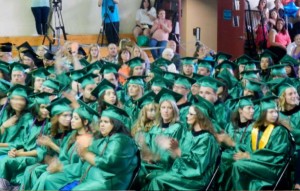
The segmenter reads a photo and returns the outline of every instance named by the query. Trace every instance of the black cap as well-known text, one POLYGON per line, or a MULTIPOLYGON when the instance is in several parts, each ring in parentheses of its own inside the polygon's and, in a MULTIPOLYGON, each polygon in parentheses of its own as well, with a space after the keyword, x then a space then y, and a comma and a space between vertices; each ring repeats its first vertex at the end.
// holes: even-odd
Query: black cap
POLYGON ((5 42, 7 43, 1 43, 0 46, 0 52, 11 52, 12 50, 12 48, 13 44, 9 42, 5 42))

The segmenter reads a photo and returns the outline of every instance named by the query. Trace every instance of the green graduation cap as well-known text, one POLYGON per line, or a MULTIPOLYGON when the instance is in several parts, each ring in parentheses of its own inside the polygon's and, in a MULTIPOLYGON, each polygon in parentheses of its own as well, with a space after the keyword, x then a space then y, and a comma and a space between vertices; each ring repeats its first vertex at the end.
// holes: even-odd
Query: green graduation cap
POLYGON ((298 61, 289 55, 285 55, 279 62, 281 64, 287 64, 293 66, 298 65, 298 61))
POLYGON ((273 88, 271 89, 274 94, 279 97, 283 94, 286 89, 291 87, 296 88, 292 85, 294 84, 292 80, 289 78, 283 78, 280 83, 276 84, 278 85, 273 86, 273 88))
POLYGON ((233 103, 235 109, 233 110, 236 110, 240 108, 242 108, 246 106, 252 106, 254 105, 252 101, 252 96, 241 96, 243 97, 239 97, 234 99, 229 100, 232 102, 230 103, 233 103))
POLYGON ((235 63, 228 60, 225 60, 219 64, 216 66, 215 65, 215 69, 219 69, 219 70, 223 69, 227 69, 228 68, 234 70, 238 67, 237 66, 235 63))
POLYGON ((88 120, 89 124, 90 123, 93 121, 93 116, 95 116, 99 117, 99 116, 98 112, 93 109, 85 103, 83 101, 79 100, 77 100, 80 106, 80 107, 77 108, 73 111, 75 112, 81 117, 84 119, 88 120))
POLYGON ((218 52, 215 56, 215 61, 219 62, 217 61, 221 59, 226 60, 228 60, 233 56, 227 53, 222 52, 218 52))
POLYGON ((3 64, 0 63, 0 70, 2 73, 9 74, 9 67, 7 65, 3 64))
POLYGON ((107 74, 112 73, 117 74, 120 67, 119 65, 112 63, 111 63, 104 61, 105 64, 103 65, 100 71, 101 74, 107 74))
POLYGON ((227 70, 223 70, 217 75, 217 79, 221 79, 225 82, 228 87, 228 89, 230 89, 234 87, 238 82, 238 80, 227 70))
POLYGON ((56 73, 55 66, 53 65, 51 66, 45 67, 46 70, 51 74, 55 74, 56 73))
POLYGON ((278 65, 274 65, 267 68, 272 70, 271 71, 270 74, 273 76, 287 76, 286 69, 285 71, 285 66, 288 66, 288 64, 276 64, 278 65))
POLYGON ((31 77, 36 77, 46 79, 49 74, 50 76, 50 74, 46 69, 41 67, 42 68, 39 68, 30 72, 30 74, 33 76, 31 77))
POLYGON ((172 101, 176 102, 175 103, 181 99, 182 97, 182 95, 175 92, 171 90, 164 88, 162 88, 160 92, 155 96, 155 99, 154 99, 156 103, 162 103, 162 102, 167 100, 172 101))
POLYGON ((96 84, 94 78, 98 76, 92 73, 89 74, 85 75, 75 81, 77 81, 82 85, 80 86, 84 89, 87 85, 93 84, 96 84))
POLYGON ((184 86, 186 89, 190 89, 192 85, 193 84, 197 81, 196 80, 192 78, 190 78, 181 74, 174 73, 176 79, 174 83, 175 84, 184 86))
POLYGON ((184 65, 192 65, 196 62, 194 61, 198 59, 194 57, 184 57, 179 60, 181 60, 181 64, 184 65))
POLYGON ((11 87, 11 83, 3 79, 0 79, 0 92, 6 94, 10 88, 11 87))
POLYGON ((212 88, 216 93, 218 89, 218 88, 222 86, 225 86, 225 84, 216 79, 211 77, 206 76, 202 78, 200 82, 201 82, 201 86, 203 87, 207 87, 212 88))
POLYGON ((176 73, 165 71, 161 72, 163 73, 163 77, 168 80, 172 82, 174 82, 176 79, 176 75, 175 77, 176 73))
POLYGON ((267 86, 271 89, 278 84, 282 82, 285 78, 276 78, 271 80, 270 79, 267 83, 266 81, 267 86))
POLYGON ((198 109, 203 113, 209 118, 211 119, 215 119, 215 120, 217 119, 215 109, 213 104, 202 97, 198 95, 196 96, 197 100, 192 106, 196 107, 198 109))
POLYGON ((9 42, 4 42, 6 43, 0 43, 0 52, 12 52, 12 48, 13 44, 9 42))
POLYGON ((260 92, 261 90, 261 85, 262 87, 263 83, 259 82, 249 79, 247 79, 244 89, 246 89, 256 92, 260 92))
POLYGON ((238 65, 244 65, 244 63, 254 60, 246 54, 243 54, 243 55, 237 58, 234 62, 238 65))
POLYGON ((83 69, 78 70, 74 70, 70 72, 67 72, 66 75, 70 77, 72 80, 76 81, 80 78, 86 75, 86 71, 84 67, 83 69))
POLYGON ((70 107, 71 101, 66 98, 60 98, 55 100, 51 103, 52 104, 48 106, 47 109, 50 113, 51 117, 52 116, 58 115, 64 112, 72 111, 72 108, 70 107))
POLYGON ((32 89, 26 86, 18 84, 17 84, 13 86, 8 90, 8 97, 11 98, 13 96, 20 96, 25 98, 26 100, 32 91, 32 89))
POLYGON ((257 79, 258 77, 258 72, 259 74, 260 70, 243 70, 245 71, 241 72, 242 78, 245 79, 257 79))
POLYGON ((198 68, 202 67, 205 68, 206 68, 211 71, 215 66, 216 62, 211 60, 208 60, 198 59, 198 68))
POLYGON ((126 83, 125 85, 126 87, 131 84, 139 85, 143 87, 144 87, 145 83, 143 79, 147 77, 148 76, 132 76, 128 78, 126 83))
POLYGON ((269 96, 264 96, 263 98, 253 101, 254 104, 260 104, 260 110, 261 112, 266 110, 269 109, 276 109, 277 107, 277 103, 276 105, 275 99, 279 98, 273 95, 267 95, 269 96))
POLYGON ((54 79, 51 78, 47 79, 47 80, 43 82, 42 86, 47 87, 53 89, 55 93, 58 93, 60 90, 60 85, 59 81, 58 81, 54 79))
POLYGON ((137 104, 140 109, 141 109, 146 105, 151 104, 149 103, 154 103, 154 99, 156 95, 153 91, 150 91, 144 95, 139 99, 137 100, 137 104))
POLYGON ((116 86, 115 88, 115 85, 108 81, 109 80, 104 79, 93 89, 95 90, 92 90, 91 94, 97 98, 99 98, 106 90, 111 89, 115 90, 116 86))
POLYGON ((96 70, 99 70, 100 71, 103 65, 102 62, 98 61, 97 61, 95 62, 94 62, 85 67, 85 69, 87 72, 88 73, 92 73, 96 70))
POLYGON ((160 75, 155 75, 155 76, 150 82, 151 86, 155 86, 167 88, 171 88, 173 85, 172 81, 170 81, 165 78, 164 78, 160 75))
POLYGON ((142 58, 138 57, 135 57, 131 59, 126 62, 129 66, 131 69, 137 66, 143 66, 141 65, 145 62, 142 58))
POLYGON ((56 95, 51 93, 45 92, 40 92, 42 93, 38 93, 30 96, 29 99, 33 101, 32 102, 36 103, 37 104, 50 104, 51 100, 50 102, 50 96, 54 95, 56 95))
POLYGON ((167 66, 173 63, 171 61, 161 57, 157 59, 153 62, 150 64, 153 66, 162 67, 160 66, 169 67, 167 66))
POLYGON ((80 64, 84 67, 86 67, 91 64, 84 58, 83 58, 79 60, 80 64))
POLYGON ((106 109, 102 112, 101 117, 106 117, 114 119, 119 121, 125 125, 126 126, 128 126, 129 125, 125 122, 129 121, 129 116, 127 112, 126 111, 115 106, 105 102, 106 106, 107 104, 107 109, 106 109))
POLYGON ((264 57, 266 58, 270 58, 274 59, 278 57, 276 54, 271 51, 267 49, 263 51, 260 55, 260 59, 264 57))
POLYGON ((19 71, 26 72, 24 71, 30 67, 24 64, 22 64, 18 62, 15 62, 11 64, 10 67, 11 72, 14 71, 19 71))
POLYGON ((259 64, 260 64, 260 62, 252 60, 253 61, 246 62, 244 63, 245 67, 244 70, 256 70, 257 69, 259 64))

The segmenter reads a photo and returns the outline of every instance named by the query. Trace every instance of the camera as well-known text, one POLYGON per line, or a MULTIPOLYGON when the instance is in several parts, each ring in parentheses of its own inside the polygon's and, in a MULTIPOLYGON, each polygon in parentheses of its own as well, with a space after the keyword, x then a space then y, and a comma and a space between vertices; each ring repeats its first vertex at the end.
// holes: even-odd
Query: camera
POLYGON ((200 34, 201 30, 200 27, 197 27, 193 29, 193 34, 196 38, 197 43, 199 40, 200 42, 200 34))
POLYGON ((113 13, 114 13, 114 6, 112 5, 113 6, 108 6, 109 11, 113 13))

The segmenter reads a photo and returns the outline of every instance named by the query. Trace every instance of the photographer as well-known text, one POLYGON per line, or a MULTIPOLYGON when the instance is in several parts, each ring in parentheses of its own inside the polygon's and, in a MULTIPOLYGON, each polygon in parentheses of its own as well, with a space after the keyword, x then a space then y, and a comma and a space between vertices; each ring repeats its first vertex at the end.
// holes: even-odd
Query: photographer
POLYGON ((35 19, 36 30, 39 36, 40 35, 44 35, 47 31, 47 21, 50 9, 50 5, 49 0, 32 0, 31 3, 31 9, 35 19))
POLYGON ((120 21, 119 17, 119 13, 118 6, 119 0, 98 0, 98 6, 101 7, 102 7, 102 17, 103 21, 102 25, 103 25, 105 32, 104 30, 108 43, 108 44, 113 43, 118 44, 119 38, 119 21, 120 21))

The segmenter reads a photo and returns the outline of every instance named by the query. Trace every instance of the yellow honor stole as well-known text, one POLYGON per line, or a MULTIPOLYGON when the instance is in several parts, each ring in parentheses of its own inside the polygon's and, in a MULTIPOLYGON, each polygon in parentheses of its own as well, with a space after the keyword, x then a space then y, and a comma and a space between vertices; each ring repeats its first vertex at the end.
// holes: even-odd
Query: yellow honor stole
MULTIPOLYGON (((274 128, 274 126, 273 124, 269 124, 263 133, 262 137, 260 138, 259 143, 258 149, 263 149, 266 145, 267 144, 271 134, 274 128)), ((255 151, 257 150, 257 143, 258 139, 259 129, 258 127, 253 127, 251 134, 252 142, 252 150, 255 151)))

